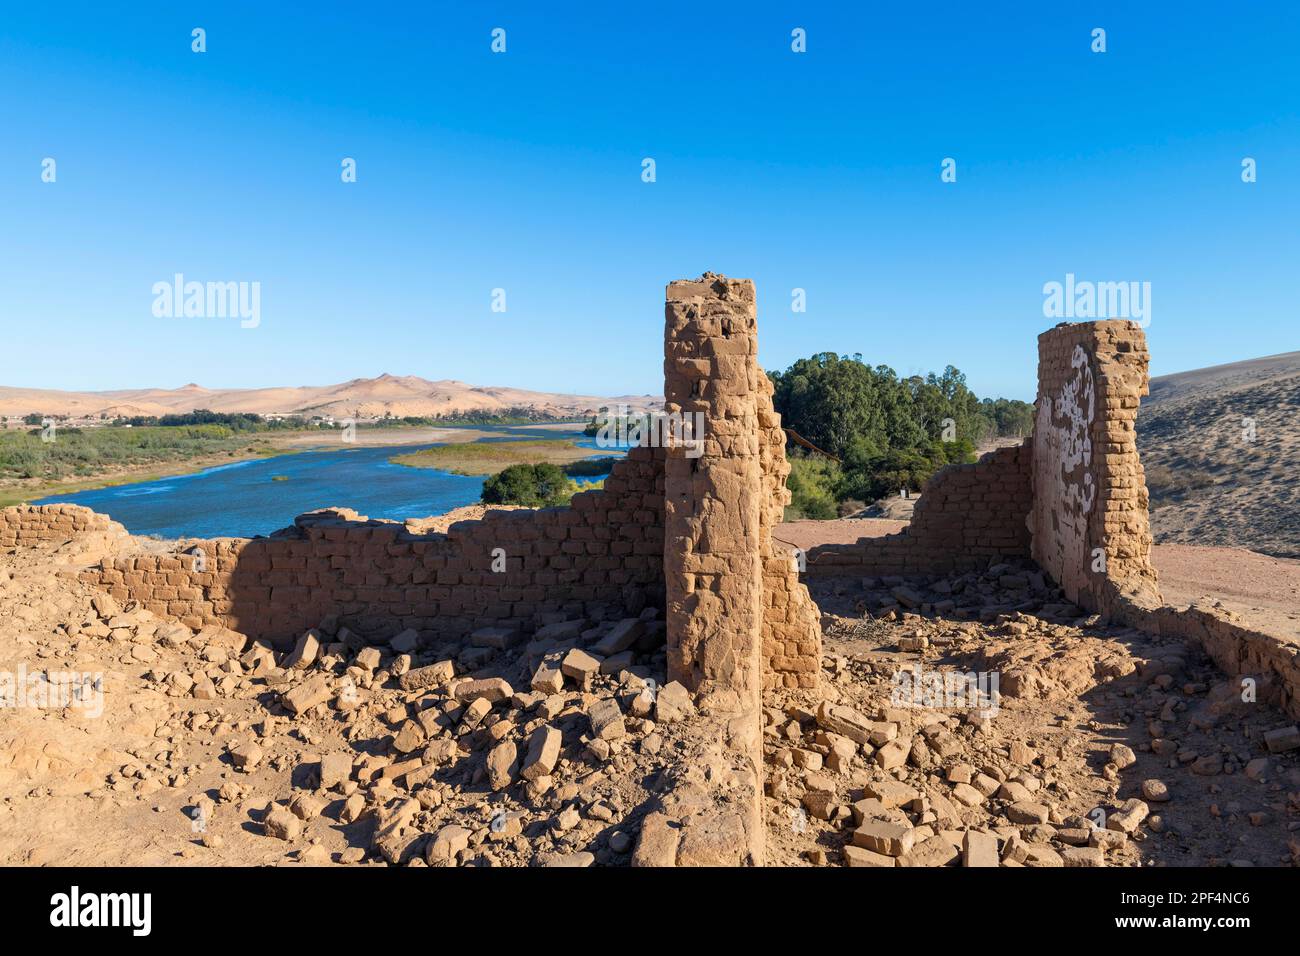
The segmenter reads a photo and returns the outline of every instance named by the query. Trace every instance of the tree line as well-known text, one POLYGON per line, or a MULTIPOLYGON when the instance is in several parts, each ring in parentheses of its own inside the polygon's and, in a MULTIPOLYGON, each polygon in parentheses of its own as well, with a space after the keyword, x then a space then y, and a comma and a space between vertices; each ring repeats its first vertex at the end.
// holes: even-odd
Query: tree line
POLYGON ((901 377, 886 365, 869 366, 859 354, 847 355, 825 352, 795 362, 787 370, 768 373, 774 385, 774 404, 785 426, 836 460, 819 455, 794 442, 786 442, 792 470, 789 482, 793 498, 788 517, 828 518, 861 509, 868 503, 903 490, 916 492, 933 473, 946 465, 974 461, 977 447, 993 438, 1026 437, 1033 429, 1034 405, 1019 400, 978 398, 967 386, 965 375, 950 364, 941 373, 901 377))

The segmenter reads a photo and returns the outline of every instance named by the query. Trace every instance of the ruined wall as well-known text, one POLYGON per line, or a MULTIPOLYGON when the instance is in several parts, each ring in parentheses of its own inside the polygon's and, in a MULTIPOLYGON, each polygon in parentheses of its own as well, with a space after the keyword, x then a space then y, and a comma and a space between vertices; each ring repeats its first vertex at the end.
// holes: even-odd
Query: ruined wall
POLYGON ((126 530, 107 516, 76 505, 59 505, 39 506, 21 505, 0 510, 0 548, 29 547, 42 543, 63 540, 93 532, 100 532, 116 536, 126 536, 126 530))
POLYGON ((666 533, 665 568, 669 639, 669 677, 707 695, 717 688, 754 700, 758 685, 815 688, 820 670, 820 617, 789 553, 773 545, 772 532, 789 500, 783 433, 772 405, 772 384, 757 365, 756 296, 752 282, 707 274, 700 279, 669 284, 665 312, 665 411, 699 418, 703 434, 696 458, 686 446, 669 448, 666 466, 666 533))
POLYGON ((1135 426, 1141 397, 1148 393, 1148 355, 1143 330, 1130 321, 1110 320, 1059 325, 1039 336, 1039 382, 1033 456, 1033 507, 1029 518, 1033 558, 1059 583, 1067 596, 1082 607, 1151 633, 1191 640, 1201 646, 1226 675, 1254 678, 1260 699, 1300 718, 1300 643, 1288 634, 1273 632, 1239 619, 1223 607, 1194 605, 1182 608, 1166 605, 1159 594, 1157 576, 1150 560, 1149 498, 1137 448, 1135 426))
POLYGON ((786 437, 772 402, 774 387, 770 379, 759 371, 758 412, 761 474, 763 481, 761 500, 759 539, 764 601, 762 631, 765 686, 810 689, 817 688, 821 665, 821 637, 820 614, 805 585, 799 581, 799 568, 792 553, 774 542, 773 531, 782 520, 785 508, 791 497, 785 483, 791 469, 785 455, 786 437))
POLYGON ((679 281, 667 286, 665 314, 665 413, 681 415, 701 425, 694 450, 682 442, 668 448, 665 469, 665 574, 668 638, 668 680, 678 681, 717 709, 735 712, 758 700, 761 686, 762 567, 759 542, 762 487, 757 410, 758 374, 755 296, 752 283, 707 275, 695 282, 679 281))
POLYGON ((1028 521, 1033 559, 1059 584, 1069 599, 1091 610, 1108 612, 1117 593, 1143 593, 1158 598, 1155 572, 1149 560, 1152 541, 1149 525, 1147 489, 1137 450, 1135 426, 1140 400, 1148 391, 1148 355, 1143 330, 1127 319, 1061 324, 1039 336, 1038 394, 1032 458, 1032 506, 1028 521))
MULTIPOLYGON (((567 617, 621 616, 623 607, 663 604, 663 463, 660 449, 636 448, 614 467, 602 490, 575 495, 570 508, 489 512, 483 521, 456 522, 445 534, 412 534, 403 523, 367 520, 343 509, 301 515, 294 528, 271 537, 185 542, 202 553, 146 553, 108 558, 82 576, 122 601, 136 600, 155 613, 176 618, 193 627, 218 624, 283 645, 331 614, 364 635, 382 638, 409 627, 455 637, 483 625, 513 623, 525 628, 567 617), (494 550, 504 550, 504 571, 493 571, 494 550)), ((72 531, 79 518, 59 514, 60 530, 72 531)))
POLYGON ((900 574, 933 575, 984 569, 1001 559, 1030 557, 1029 534, 1026 524, 1031 499, 1030 476, 1032 449, 1028 440, 1022 445, 1004 448, 985 454, 977 463, 948 466, 931 477, 924 486, 909 526, 897 535, 863 538, 854 544, 824 545, 811 549, 807 555, 807 572, 815 576, 900 574))

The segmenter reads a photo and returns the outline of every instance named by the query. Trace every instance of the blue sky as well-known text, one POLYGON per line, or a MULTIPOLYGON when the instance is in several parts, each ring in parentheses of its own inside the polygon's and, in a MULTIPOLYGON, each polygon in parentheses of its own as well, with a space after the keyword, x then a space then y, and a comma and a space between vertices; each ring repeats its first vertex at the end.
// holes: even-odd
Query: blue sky
POLYGON ((710 269, 758 282, 761 363, 775 369, 817 351, 857 352, 906 374, 958 365, 978 394, 1031 398, 1046 281, 1150 281, 1153 374, 1299 349, 1300 4, 924 4, 647 4, 223 4, 10 4, 0 27, 0 385, 81 389, 322 384, 385 372, 600 395, 660 391, 663 285, 710 269), (151 288, 179 272, 194 280, 261 282, 261 325, 216 318, 155 318, 151 288), (1257 159, 1258 183, 1241 182, 1242 157, 1257 159), (358 182, 340 182, 342 158, 357 159, 358 182), (957 160, 957 183, 940 182, 943 158, 957 160), (207 30, 207 53, 191 52, 192 28, 207 30), (1092 28, 1107 30, 1105 54, 1090 52, 1092 28), (807 30, 807 53, 790 51, 793 28, 807 30), (506 29, 507 53, 490 52, 494 27, 506 29), (507 313, 491 312, 492 289, 506 289, 507 313), (655 158, 657 182, 641 182, 642 158, 655 158), (57 160, 57 182, 41 182, 43 158, 57 160), (807 312, 790 311, 793 288, 806 289, 807 312))

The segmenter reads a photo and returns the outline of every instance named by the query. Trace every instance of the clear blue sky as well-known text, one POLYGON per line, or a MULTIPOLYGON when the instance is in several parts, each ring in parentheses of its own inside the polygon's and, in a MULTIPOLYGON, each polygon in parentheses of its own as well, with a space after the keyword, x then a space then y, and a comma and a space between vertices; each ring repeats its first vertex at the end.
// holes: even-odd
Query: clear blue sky
POLYGON ((856 352, 906 373, 959 365, 978 394, 1031 398, 1044 283, 1065 278, 1152 283, 1150 342, 1156 374, 1300 348, 1300 3, 1276 3, 578 4, 132 3, 7 4, 0 30, 0 385, 89 389, 147 386, 322 384, 385 372, 600 395, 661 390, 662 291, 667 281, 711 270, 755 279, 759 289, 761 362, 779 368, 816 351, 856 352), (151 287, 179 271, 189 279, 261 282, 261 326, 242 330, 236 320, 154 318, 151 287), (357 159, 358 183, 340 183, 341 158, 357 159), (206 28, 208 53, 191 53, 191 28, 206 28), (1258 160, 1258 183, 1240 182, 1244 156, 1258 160), (507 53, 490 53, 492 28, 507 29, 507 53), (790 52, 792 28, 806 28, 808 53, 790 52), (1107 53, 1090 52, 1092 28, 1107 29, 1107 53), (808 312, 790 312, 793 287, 807 289, 808 312), (958 182, 939 181, 944 157, 958 160, 958 182), (57 159, 57 183, 41 183, 42 158, 57 159), (657 183, 641 182, 642 158, 657 160, 657 183), (494 287, 507 290, 507 313, 489 310, 494 287))

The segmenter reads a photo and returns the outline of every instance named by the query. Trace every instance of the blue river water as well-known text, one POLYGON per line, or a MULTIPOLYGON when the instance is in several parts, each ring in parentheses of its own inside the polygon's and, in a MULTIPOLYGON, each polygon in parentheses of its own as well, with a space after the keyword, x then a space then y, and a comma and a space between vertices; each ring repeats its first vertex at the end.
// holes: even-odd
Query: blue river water
MULTIPOLYGON (((168 538, 266 535, 290 525, 298 514, 323 507, 348 507, 370 517, 400 520, 441 514, 479 500, 484 479, 394 464, 387 459, 433 446, 409 445, 397 447, 333 447, 229 464, 186 475, 44 498, 35 504, 75 503, 108 515, 135 534, 168 538)), ((498 441, 516 437, 573 439, 599 456, 623 453, 595 447, 595 438, 584 438, 580 430, 543 432, 500 426, 485 426, 478 429, 494 433, 483 441, 498 441)))

